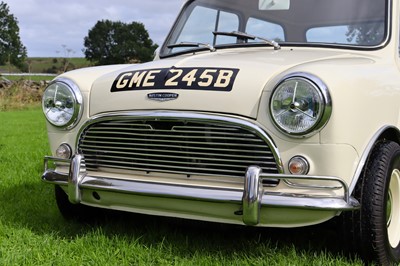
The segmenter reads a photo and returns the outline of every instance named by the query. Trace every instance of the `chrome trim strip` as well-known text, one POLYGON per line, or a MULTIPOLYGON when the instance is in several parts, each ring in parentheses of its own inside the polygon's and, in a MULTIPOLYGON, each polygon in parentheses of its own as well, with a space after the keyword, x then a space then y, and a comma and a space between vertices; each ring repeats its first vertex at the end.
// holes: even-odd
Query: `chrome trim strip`
MULTIPOLYGON (((296 208, 305 209, 326 210, 341 211, 358 209, 359 205, 358 201, 349 196, 347 184, 341 179, 336 177, 312 176, 295 176, 279 174, 272 175, 262 173, 260 168, 256 166, 252 166, 248 168, 246 175, 243 189, 238 189, 226 187, 218 188, 205 185, 176 185, 167 183, 146 181, 119 179, 104 177, 95 177, 87 175, 81 166, 83 159, 82 155, 76 154, 71 161, 70 173, 58 173, 54 170, 46 168, 41 180, 48 183, 60 185, 67 185, 70 202, 77 203, 81 202, 80 194, 82 189, 89 189, 93 190, 136 195, 145 195, 150 197, 171 198, 210 202, 225 202, 237 204, 243 208, 243 223, 249 225, 257 225, 260 221, 261 211, 261 207, 296 208), (263 190, 262 182, 262 178, 283 179, 308 180, 318 180, 339 182, 343 187, 343 197, 315 196, 291 193, 281 193, 263 190)), ((52 158, 48 157, 44 160, 57 162, 58 158, 52 158)))
POLYGON ((349 187, 350 194, 352 194, 353 190, 354 190, 357 183, 360 178, 362 172, 368 158, 376 142, 383 133, 385 131, 390 129, 394 129, 396 131, 400 134, 400 132, 398 128, 391 126, 386 125, 388 126, 384 126, 377 131, 370 140, 363 153, 360 159, 356 170, 354 175, 353 176, 351 183, 349 187))
MULTIPOLYGON (((119 193, 134 194, 140 194, 157 197, 162 197, 199 200, 214 202, 226 202, 242 204, 243 190, 238 190, 226 188, 205 187, 197 186, 177 186, 163 183, 136 181, 132 181, 103 177, 93 177, 86 175, 80 184, 80 188, 85 189, 101 190, 119 193)), ((359 203, 350 196, 347 203, 344 198, 312 196, 302 194, 284 193, 280 193, 264 191, 262 194, 261 206, 273 207, 328 210, 335 210, 340 211, 359 209, 359 203)), ((68 175, 64 173, 58 173, 51 170, 47 170, 42 177, 43 182, 60 185, 67 185, 66 179, 68 175)), ((287 178, 287 176, 282 176, 282 178, 287 178)))
MULTIPOLYGON (((326 176, 321 176, 299 175, 288 175, 270 174, 266 174, 262 173, 260 177, 267 178, 277 179, 296 180, 301 180, 314 181, 319 180, 317 181, 335 182, 339 183, 344 191, 344 199, 346 202, 350 202, 350 198, 349 189, 346 182, 342 179, 338 177, 326 176)), ((326 189, 331 190, 332 190, 332 186, 328 187, 325 187, 326 189)), ((322 186, 321 186, 317 188, 323 189, 324 187, 322 186)), ((318 187, 307 187, 310 188, 315 189, 318 187)))
POLYGON ((89 126, 95 123, 114 120, 139 120, 143 119, 150 120, 174 120, 194 122, 202 121, 211 123, 216 122, 226 125, 232 125, 232 124, 250 131, 257 135, 264 140, 264 142, 268 144, 275 159, 279 173, 284 173, 284 169, 281 157, 277 147, 273 141, 269 136, 263 126, 255 121, 244 117, 239 117, 231 115, 216 115, 198 112, 179 112, 173 111, 162 110, 158 111, 128 111, 107 113, 95 115, 82 126, 77 136, 75 147, 78 151, 79 140, 84 130, 89 126))
POLYGON ((58 158, 50 156, 45 156, 44 159, 44 169, 49 169, 49 161, 51 161, 55 162, 69 165, 71 161, 70 159, 66 159, 58 158))
POLYGON ((300 189, 322 189, 337 190, 342 188, 342 186, 326 186, 316 185, 300 184, 294 183, 288 180, 284 180, 285 184, 289 186, 290 187, 300 189))

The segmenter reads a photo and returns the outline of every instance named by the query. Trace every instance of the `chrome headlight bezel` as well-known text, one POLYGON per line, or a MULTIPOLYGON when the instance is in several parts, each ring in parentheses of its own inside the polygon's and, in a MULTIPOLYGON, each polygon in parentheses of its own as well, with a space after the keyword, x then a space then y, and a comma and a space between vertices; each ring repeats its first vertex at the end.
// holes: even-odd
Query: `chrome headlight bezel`
POLYGON ((81 92, 78 86, 74 82, 69 79, 63 78, 58 78, 50 83, 45 90, 43 94, 42 103, 42 109, 45 116, 48 122, 52 125, 58 128, 67 130, 72 128, 76 126, 80 119, 82 115, 83 109, 83 97, 81 92), (50 112, 52 112, 53 116, 50 116, 50 112))
POLYGON ((299 73, 293 73, 282 78, 273 89, 270 100, 269 109, 270 116, 275 126, 279 131, 288 136, 298 138, 310 137, 317 133, 327 124, 332 112, 332 102, 329 91, 324 82, 315 76, 307 73, 299 73), (290 124, 285 121, 280 120, 276 112, 276 104, 280 102, 277 98, 281 92, 286 89, 289 96, 292 93, 290 105, 286 103, 290 97, 285 99, 287 101, 280 100, 281 106, 287 105, 279 115, 286 113, 290 116, 288 120, 292 120, 303 121, 305 116, 309 118, 309 124, 300 129, 295 129, 295 123, 290 124), (301 83, 302 94, 305 94, 304 90, 309 90, 309 95, 312 96, 313 103, 305 101, 305 104, 296 99, 296 90, 299 83, 301 83), (316 109, 308 109, 309 112, 313 111, 312 115, 300 109, 299 106, 305 106, 314 108, 316 109), (290 92, 290 85, 294 86, 293 92, 290 92))

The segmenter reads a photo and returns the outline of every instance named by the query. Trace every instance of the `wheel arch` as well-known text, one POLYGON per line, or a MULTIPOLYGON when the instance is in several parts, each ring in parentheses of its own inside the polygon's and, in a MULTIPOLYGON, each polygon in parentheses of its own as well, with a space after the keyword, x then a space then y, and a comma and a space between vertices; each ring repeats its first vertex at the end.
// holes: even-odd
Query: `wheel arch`
POLYGON ((371 139, 363 153, 358 165, 357 169, 354 175, 351 183, 349 187, 349 190, 350 196, 353 192, 355 187, 362 175, 364 168, 365 165, 371 153, 377 142, 381 141, 382 140, 388 140, 393 141, 399 144, 400 146, 400 129, 394 126, 389 126, 389 125, 381 128, 377 131, 371 139))

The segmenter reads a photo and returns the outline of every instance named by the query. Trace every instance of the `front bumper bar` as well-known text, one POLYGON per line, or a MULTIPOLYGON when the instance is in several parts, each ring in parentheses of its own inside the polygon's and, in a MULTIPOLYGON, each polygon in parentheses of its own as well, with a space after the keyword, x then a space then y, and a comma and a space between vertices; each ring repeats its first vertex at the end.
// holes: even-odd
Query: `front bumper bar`
POLYGON ((347 184, 341 179, 336 177, 316 176, 309 176, 274 174, 268 174, 262 173, 261 169, 257 166, 250 166, 245 175, 243 189, 227 188, 217 188, 209 186, 189 185, 176 185, 168 183, 120 179, 106 177, 90 176, 86 171, 83 164, 84 159, 82 155, 77 154, 70 160, 63 160, 52 157, 45 157, 45 171, 41 179, 48 183, 59 185, 68 186, 68 195, 70 202, 76 204, 81 203, 81 190, 87 189, 113 192, 136 195, 143 195, 152 197, 181 199, 211 202, 224 202, 240 204, 242 207, 242 220, 245 225, 255 225, 259 224, 260 218, 261 207, 275 207, 282 208, 287 207, 292 208, 322 210, 341 211, 354 210, 359 208, 359 202, 349 195, 349 190, 347 184), (271 191, 265 191, 262 184, 263 178, 287 180, 314 180, 336 182, 343 191, 343 197, 330 197, 312 196, 300 194, 279 193, 271 191), (69 163, 69 173, 60 173, 53 169, 49 169, 49 162, 62 163, 69 163))

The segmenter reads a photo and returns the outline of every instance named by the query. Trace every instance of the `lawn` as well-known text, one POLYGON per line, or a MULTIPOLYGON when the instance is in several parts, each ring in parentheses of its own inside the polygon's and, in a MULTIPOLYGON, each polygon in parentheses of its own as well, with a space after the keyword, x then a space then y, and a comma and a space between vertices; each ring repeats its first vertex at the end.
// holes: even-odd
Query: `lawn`
POLYGON ((41 182, 40 177, 43 170, 43 156, 49 152, 46 133, 45 120, 39 108, 25 110, 0 112, 0 265, 189 265, 347 265, 362 265, 361 261, 343 257, 340 252, 340 246, 337 242, 338 234, 327 226, 298 229, 267 229, 194 222, 165 218, 115 212, 100 213, 97 220, 86 223, 64 220, 58 212, 54 199, 52 186, 41 182))

